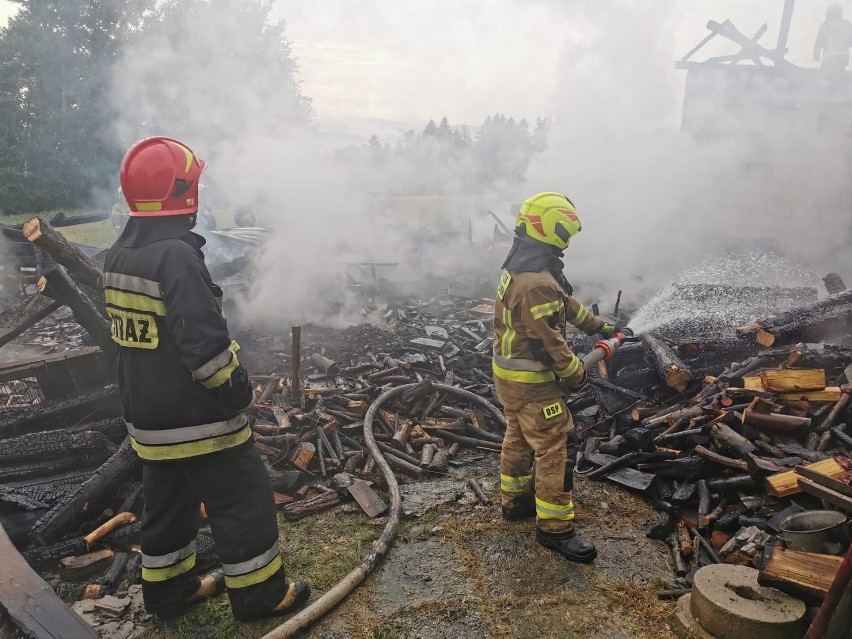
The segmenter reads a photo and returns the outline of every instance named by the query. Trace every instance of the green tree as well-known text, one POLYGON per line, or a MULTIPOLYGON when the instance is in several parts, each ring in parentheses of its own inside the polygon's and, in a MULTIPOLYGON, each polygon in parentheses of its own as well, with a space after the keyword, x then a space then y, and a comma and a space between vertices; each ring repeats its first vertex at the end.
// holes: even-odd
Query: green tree
POLYGON ((14 0, 21 9, 0 32, 0 172, 4 185, 0 190, 0 205, 3 209, 32 210, 80 205, 91 200, 96 190, 112 188, 121 151, 111 141, 107 131, 113 116, 111 102, 108 97, 111 64, 129 34, 142 28, 156 0, 14 0))

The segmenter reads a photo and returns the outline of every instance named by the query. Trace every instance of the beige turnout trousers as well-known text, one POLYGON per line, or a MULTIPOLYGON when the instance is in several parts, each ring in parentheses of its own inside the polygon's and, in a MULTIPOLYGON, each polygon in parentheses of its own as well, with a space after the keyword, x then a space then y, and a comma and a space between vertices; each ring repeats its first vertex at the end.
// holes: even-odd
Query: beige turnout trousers
POLYGON ((566 533, 574 530, 574 507, 572 499, 573 479, 573 465, 569 456, 569 435, 573 430, 573 420, 562 398, 527 403, 518 410, 505 409, 507 426, 502 449, 500 465, 501 481, 501 499, 503 507, 512 507, 515 498, 534 489, 537 525, 540 530, 550 533, 566 533), (533 461, 535 461, 535 477, 533 478, 533 461))

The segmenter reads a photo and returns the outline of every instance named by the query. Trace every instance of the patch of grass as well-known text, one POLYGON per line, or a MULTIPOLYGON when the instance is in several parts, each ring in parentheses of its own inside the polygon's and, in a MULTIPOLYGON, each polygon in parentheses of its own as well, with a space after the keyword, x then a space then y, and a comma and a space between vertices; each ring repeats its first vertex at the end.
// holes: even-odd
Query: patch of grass
POLYGON ((296 522, 280 521, 279 528, 285 565, 289 580, 304 579, 316 590, 327 590, 360 563, 365 551, 379 535, 379 531, 371 526, 368 519, 362 515, 346 515, 335 509, 307 517, 296 522))
POLYGON ((408 628, 403 628, 403 625, 398 621, 395 620, 384 623, 370 634, 367 639, 404 639, 407 634, 408 628))
POLYGON ((117 240, 117 235, 110 220, 104 220, 97 222, 73 226, 61 227, 58 230, 70 241, 81 244, 103 248, 109 248, 117 240))
POLYGON ((210 639, 232 639, 239 636, 240 624, 233 618, 227 597, 219 597, 213 600, 209 600, 192 609, 177 622, 177 626, 173 635, 173 639, 198 639, 200 634, 210 639))

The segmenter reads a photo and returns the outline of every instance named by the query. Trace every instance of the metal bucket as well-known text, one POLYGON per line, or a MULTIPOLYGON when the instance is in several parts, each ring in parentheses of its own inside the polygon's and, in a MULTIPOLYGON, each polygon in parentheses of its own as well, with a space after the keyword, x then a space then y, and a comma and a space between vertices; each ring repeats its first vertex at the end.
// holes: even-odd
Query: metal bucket
POLYGON ((845 552, 850 542, 849 522, 844 514, 835 511, 819 510, 817 511, 807 511, 795 514, 782 521, 779 527, 788 549, 815 553, 839 555, 845 552))

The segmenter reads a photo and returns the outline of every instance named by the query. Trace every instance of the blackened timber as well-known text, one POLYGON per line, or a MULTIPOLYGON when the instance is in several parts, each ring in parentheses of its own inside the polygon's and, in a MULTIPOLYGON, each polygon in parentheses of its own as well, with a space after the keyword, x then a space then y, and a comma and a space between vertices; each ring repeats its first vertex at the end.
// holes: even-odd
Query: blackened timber
POLYGON ((753 443, 726 425, 718 422, 711 427, 711 436, 715 444, 719 447, 724 447, 736 453, 739 457, 745 458, 756 449, 753 443))
POLYGON ((33 527, 33 535, 43 543, 48 543, 56 540, 78 521, 86 503, 96 499, 110 489, 112 485, 127 477, 139 464, 139 458, 131 447, 129 435, 122 443, 118 450, 102 465, 90 479, 80 486, 72 498, 51 510, 33 527))
POLYGON ((0 347, 13 340, 32 327, 62 307, 62 303, 37 293, 30 296, 11 309, 12 313, 9 314, 9 322, 0 322, 0 347))
POLYGON ((706 434, 705 428, 696 428, 673 433, 660 435, 653 439, 653 443, 656 445, 664 445, 688 437, 706 434))
POLYGON ((40 404, 16 410, 0 413, 0 439, 4 439, 41 431, 74 427, 89 418, 96 417, 103 419, 121 416, 121 405, 116 386, 112 385, 91 390, 91 389, 70 397, 46 401, 40 404))
MULTIPOLYGON (((637 461, 643 456, 643 452, 634 451, 616 459, 609 461, 597 469, 585 475, 590 479, 600 479, 615 471, 630 465, 637 461)), ((591 455, 588 457, 591 462, 591 455)))
POLYGON ((758 322, 759 326, 755 339, 760 345, 768 347, 773 346, 778 340, 793 339, 800 341, 804 339, 819 339, 822 334, 835 328, 848 329, 852 324, 852 288, 811 304, 794 308, 758 322))
POLYGON ((34 458, 41 460, 47 460, 52 459, 70 454, 81 457, 81 463, 90 463, 89 453, 95 453, 101 462, 105 457, 96 453, 106 450, 111 454, 115 450, 115 446, 102 434, 98 432, 71 433, 63 430, 41 432, 10 439, 0 440, 0 466, 15 461, 22 461, 34 458))
POLYGON ((40 293, 69 307, 78 323, 88 332, 104 353, 111 355, 114 351, 114 343, 112 339, 109 325, 100 309, 87 293, 80 289, 60 266, 53 264, 46 269, 38 280, 37 287, 40 293))
POLYGON ((480 448, 497 451, 500 451, 502 444, 500 443, 473 438, 459 435, 449 430, 440 430, 441 437, 448 439, 453 442, 457 442, 462 445, 476 448, 480 448))
MULTIPOLYGON (((656 483, 655 475, 647 473, 628 467, 622 467, 605 474, 605 478, 623 487, 641 492, 645 492, 652 488, 656 483)), ((602 467, 618 458, 613 456, 599 453, 589 453, 586 458, 592 463, 600 465, 602 467)))
POLYGON ((651 335, 643 335, 642 343, 646 350, 648 362, 665 382, 667 386, 679 392, 683 392, 691 380, 692 375, 689 369, 665 343, 651 335))
POLYGON ((596 378, 590 378, 589 382, 593 385, 603 389, 619 393, 636 400, 647 401, 647 397, 634 391, 611 383, 605 380, 596 378))
POLYGON ((0 465, 0 484, 15 481, 29 481, 62 472, 82 469, 91 466, 106 458, 108 455, 104 454, 99 461, 94 450, 87 457, 91 460, 87 462, 72 456, 61 457, 57 459, 30 461, 20 464, 8 464, 0 465))
POLYGON ((852 451, 852 438, 840 427, 844 426, 842 425, 836 427, 832 427, 830 430, 832 436, 838 441, 844 444, 848 448, 852 451))
POLYGON ((103 275, 95 262, 70 243, 65 237, 40 218, 36 217, 25 223, 22 230, 24 237, 57 262, 65 267, 77 281, 90 287, 99 288, 103 287, 103 275))
POLYGON ((98 633, 67 607, 48 584, 36 574, 18 553, 5 531, 0 526, 0 554, 3 558, 3 569, 0 573, 0 607, 24 636, 36 639, 97 639, 98 633))
POLYGON ((339 375, 339 367, 336 362, 318 353, 311 354, 311 362, 325 374, 331 376, 339 375))

